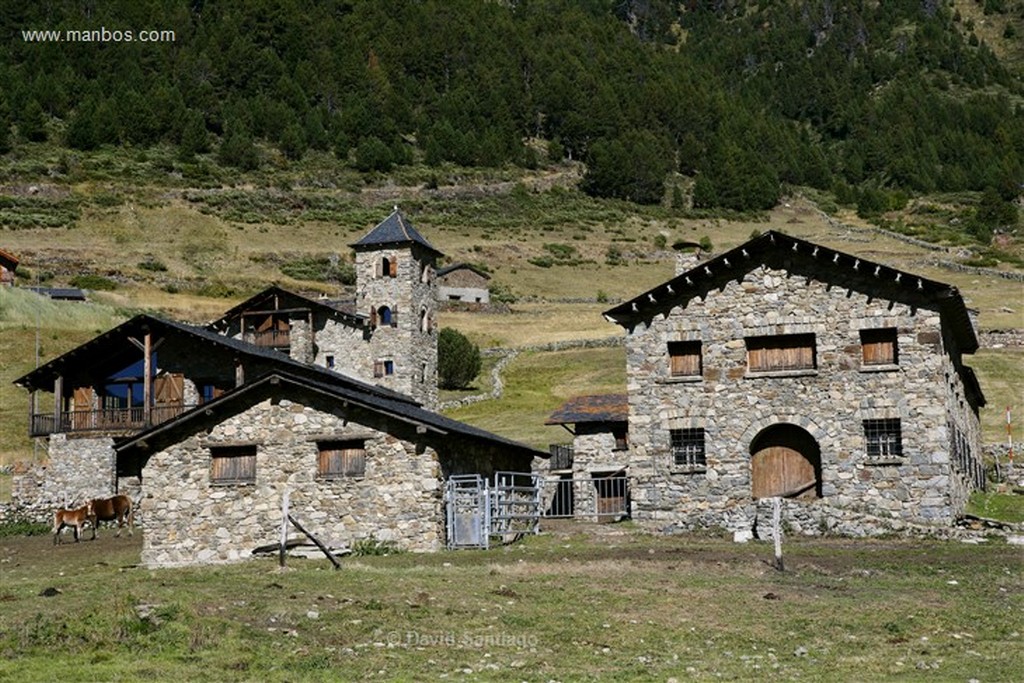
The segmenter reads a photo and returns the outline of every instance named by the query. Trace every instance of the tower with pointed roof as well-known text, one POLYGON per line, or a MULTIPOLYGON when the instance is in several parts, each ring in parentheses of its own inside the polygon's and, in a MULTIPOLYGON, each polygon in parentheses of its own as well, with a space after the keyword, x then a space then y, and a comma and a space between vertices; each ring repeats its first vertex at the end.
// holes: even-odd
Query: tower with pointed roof
POLYGON ((352 246, 355 252, 356 286, 356 311, 369 319, 369 347, 364 374, 383 386, 410 395, 428 408, 433 408, 437 401, 436 270, 437 258, 443 255, 427 241, 396 208, 391 214, 352 246))

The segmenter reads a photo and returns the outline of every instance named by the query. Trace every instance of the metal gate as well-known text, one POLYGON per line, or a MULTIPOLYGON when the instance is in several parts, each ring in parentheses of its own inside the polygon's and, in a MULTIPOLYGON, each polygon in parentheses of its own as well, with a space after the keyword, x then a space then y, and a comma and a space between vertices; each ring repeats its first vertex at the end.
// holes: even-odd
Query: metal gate
POLYGON ((570 473, 552 476, 544 482, 543 507, 543 518, 581 518, 601 522, 617 521, 631 516, 630 492, 628 476, 619 470, 614 472, 595 472, 588 476, 574 476, 570 473))
POLYGON ((495 472, 494 485, 491 491, 491 534, 506 537, 538 532, 541 509, 541 497, 540 474, 517 472, 495 472))
POLYGON ((454 475, 447 480, 445 494, 447 547, 451 549, 464 548, 487 548, 489 543, 490 517, 490 510, 487 480, 478 475, 454 475))

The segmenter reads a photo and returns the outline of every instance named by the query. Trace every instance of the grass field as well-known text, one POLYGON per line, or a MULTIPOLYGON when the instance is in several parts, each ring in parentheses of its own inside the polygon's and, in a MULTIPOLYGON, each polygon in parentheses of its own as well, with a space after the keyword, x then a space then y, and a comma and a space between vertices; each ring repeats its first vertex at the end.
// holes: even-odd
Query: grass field
POLYGON ((996 540, 976 546, 955 542, 786 539, 786 572, 770 569, 771 544, 739 545, 709 536, 652 537, 624 524, 583 535, 573 526, 494 550, 346 559, 338 572, 325 561, 292 559, 283 573, 272 559, 216 568, 151 570, 138 568, 139 540, 115 539, 107 529, 96 542, 53 546, 48 537, 2 539, 3 578, 0 587, 0 678, 23 681, 168 680, 418 680, 433 679, 507 681, 594 680, 789 680, 1012 681, 1024 667, 1021 626, 1024 595, 1019 549, 996 540))

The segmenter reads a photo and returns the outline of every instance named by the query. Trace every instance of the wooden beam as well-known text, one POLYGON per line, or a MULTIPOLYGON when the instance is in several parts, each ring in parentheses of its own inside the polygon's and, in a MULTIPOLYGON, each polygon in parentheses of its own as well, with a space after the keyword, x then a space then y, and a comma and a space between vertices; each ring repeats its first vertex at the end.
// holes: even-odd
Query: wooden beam
POLYGON ((241 359, 235 359, 235 375, 236 387, 240 387, 244 384, 245 378, 244 367, 240 360, 241 359))
POLYGON ((287 515, 287 519, 301 532, 309 538, 327 557, 333 564, 335 569, 340 569, 340 564, 338 561, 328 548, 309 532, 290 515, 287 515))
POLYGON ((144 423, 148 426, 150 422, 153 399, 152 394, 152 377, 153 373, 152 362, 152 332, 146 331, 144 338, 144 376, 143 380, 144 396, 144 414, 143 412, 144 423))
POLYGON ((58 419, 62 411, 63 393, 63 378, 61 375, 57 375, 54 380, 54 413, 55 419, 58 419))

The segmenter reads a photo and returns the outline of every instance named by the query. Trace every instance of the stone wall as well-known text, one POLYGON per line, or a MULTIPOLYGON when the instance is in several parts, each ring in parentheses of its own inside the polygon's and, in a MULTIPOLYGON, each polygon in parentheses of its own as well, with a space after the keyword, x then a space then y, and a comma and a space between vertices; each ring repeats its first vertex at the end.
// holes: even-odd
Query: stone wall
POLYGON ((339 415, 325 406, 314 408, 289 401, 268 399, 218 423, 209 432, 202 430, 153 455, 144 469, 144 496, 139 510, 153 521, 145 536, 142 560, 148 567, 227 562, 247 558, 254 547, 278 541, 284 490, 290 490, 290 513, 327 545, 338 547, 371 538, 394 542, 407 551, 431 551, 443 547, 441 466, 436 452, 339 415), (318 476, 318 440, 359 439, 365 442, 366 468, 364 477, 328 479, 318 476), (211 446, 256 444, 256 481, 251 484, 219 485, 211 482, 211 446))
POLYGON ((751 489, 751 445, 765 428, 782 423, 798 426, 815 440, 821 455, 821 499, 793 502, 822 513, 809 527, 825 529, 841 525, 845 516, 949 525, 959 512, 972 481, 952 471, 950 423, 959 425, 969 442, 968 467, 973 473, 980 456, 977 440, 977 418, 963 400, 963 382, 953 366, 958 352, 943 345, 949 342, 938 313, 920 305, 873 297, 777 269, 758 267, 649 322, 638 324, 627 339, 627 378, 630 406, 634 517, 643 524, 660 529, 724 528, 735 531, 750 530, 758 516, 751 489), (772 373, 748 372, 745 337, 784 334, 814 334, 817 364, 815 369, 772 373), (869 460, 862 420, 899 418, 902 432, 902 457, 883 461, 869 460), (897 328, 898 365, 862 368, 859 331, 870 328, 897 328), (669 429, 705 429, 706 467, 687 469, 674 467, 669 429), (703 375, 683 381, 669 376, 667 342, 701 340, 703 375))
POLYGON ((457 301, 467 303, 471 303, 486 304, 490 302, 489 290, 485 288, 469 287, 458 287, 447 285, 438 288, 438 297, 440 301, 457 301))
POLYGON ((47 463, 20 464, 14 468, 12 478, 11 514, 19 518, 44 523, 52 522, 54 509, 80 506, 88 499, 113 495, 116 488, 113 443, 110 437, 90 438, 68 438, 63 433, 49 436, 47 463))

